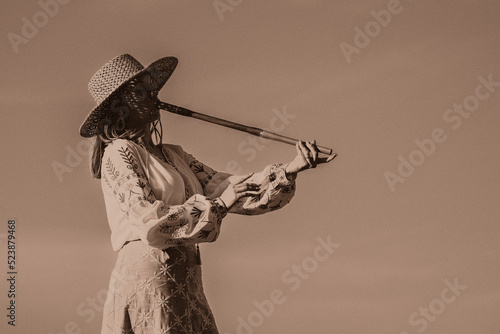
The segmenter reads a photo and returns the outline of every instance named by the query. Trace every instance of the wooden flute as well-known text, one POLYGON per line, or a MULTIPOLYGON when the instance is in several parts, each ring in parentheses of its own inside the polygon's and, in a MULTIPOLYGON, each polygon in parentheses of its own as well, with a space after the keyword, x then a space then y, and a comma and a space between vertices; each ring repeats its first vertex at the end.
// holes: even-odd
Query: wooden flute
MULTIPOLYGON (((297 139, 281 135, 259 128, 249 126, 230 121, 212 116, 193 111, 186 108, 181 107, 160 101, 159 101, 158 105, 160 109, 180 115, 194 118, 215 124, 241 131, 266 139, 282 142, 295 146, 298 141, 297 139)), ((316 145, 319 152, 328 155, 337 155, 332 149, 322 146, 316 145)))

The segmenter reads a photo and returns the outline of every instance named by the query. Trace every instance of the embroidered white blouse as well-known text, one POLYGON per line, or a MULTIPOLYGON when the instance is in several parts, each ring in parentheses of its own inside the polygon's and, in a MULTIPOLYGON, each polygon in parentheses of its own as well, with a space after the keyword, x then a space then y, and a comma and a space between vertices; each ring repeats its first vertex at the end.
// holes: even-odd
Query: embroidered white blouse
MULTIPOLYGON (((112 248, 117 252, 128 241, 140 239, 150 246, 159 249, 165 249, 172 246, 215 241, 219 235, 222 218, 227 214, 227 210, 218 198, 226 188, 232 178, 229 173, 217 172, 197 160, 178 145, 162 144, 163 157, 157 157, 146 150, 143 146, 128 140, 118 139, 107 146, 102 159, 101 182, 111 234, 112 248)), ((286 175, 284 164, 269 165, 262 171, 252 175, 248 182, 260 184, 261 191, 258 195, 242 198, 232 206, 229 212, 240 214, 257 215, 278 209, 289 203, 295 192, 295 175, 286 175)))

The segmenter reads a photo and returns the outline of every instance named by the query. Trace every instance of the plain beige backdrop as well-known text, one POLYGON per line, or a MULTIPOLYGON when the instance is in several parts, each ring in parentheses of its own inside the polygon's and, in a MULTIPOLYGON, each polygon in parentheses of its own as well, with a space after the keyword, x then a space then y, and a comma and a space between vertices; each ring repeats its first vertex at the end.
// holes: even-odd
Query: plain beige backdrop
MULTIPOLYGON (((162 100, 249 125, 280 128, 282 135, 316 140, 340 154, 333 163, 299 175, 296 196, 286 208, 260 217, 227 216, 218 242, 202 245, 205 290, 222 334, 244 333, 435 334, 499 334, 500 330, 499 122, 500 86, 485 87, 480 78, 500 83, 500 2, 493 0, 462 1, 400 0, 362 1, 281 0, 159 1, 69 1, 56 7, 53 1, 4 1, 0 4, 2 37, 0 95, 2 146, 1 254, 0 333, 100 333, 102 301, 116 256, 112 250, 99 181, 89 176, 85 140, 79 137, 78 128, 95 103, 86 89, 89 78, 105 63, 119 54, 130 53, 145 65, 163 56, 178 56, 180 64, 159 95, 162 100), (7 220, 11 217, 17 219, 17 326, 7 326, 7 220), (341 244, 321 262, 314 258, 319 238, 341 244), (281 302, 264 312, 257 307, 275 291, 282 292, 281 302), (416 142, 426 142, 429 154, 419 153, 416 142), (442 142, 427 142, 437 128, 442 142), (472 111, 459 113, 452 110, 466 103, 472 111), (462 286, 454 293, 447 289, 447 281, 462 286), (418 166, 412 168, 401 162, 411 160, 418 166), (386 177, 396 180, 391 189, 386 177), (275 119, 286 112, 289 118, 275 119)), ((237 166, 242 173, 256 171, 273 162, 289 162, 295 155, 294 147, 279 143, 253 144, 246 134, 175 115, 163 114, 164 142, 178 144, 211 167, 222 170, 237 166)))

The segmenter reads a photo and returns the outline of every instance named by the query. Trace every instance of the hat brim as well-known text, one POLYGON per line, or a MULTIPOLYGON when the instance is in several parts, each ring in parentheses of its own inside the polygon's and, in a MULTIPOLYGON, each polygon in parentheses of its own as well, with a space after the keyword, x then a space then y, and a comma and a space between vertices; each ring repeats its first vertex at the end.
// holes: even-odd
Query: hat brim
POLYGON ((152 63, 143 69, 129 77, 112 92, 99 104, 91 111, 83 123, 80 128, 80 134, 82 137, 89 138, 98 134, 98 125, 105 115, 110 112, 110 104, 119 94, 123 88, 131 81, 147 72, 152 77, 152 90, 158 92, 165 84, 175 69, 178 63, 177 57, 164 57, 152 63))

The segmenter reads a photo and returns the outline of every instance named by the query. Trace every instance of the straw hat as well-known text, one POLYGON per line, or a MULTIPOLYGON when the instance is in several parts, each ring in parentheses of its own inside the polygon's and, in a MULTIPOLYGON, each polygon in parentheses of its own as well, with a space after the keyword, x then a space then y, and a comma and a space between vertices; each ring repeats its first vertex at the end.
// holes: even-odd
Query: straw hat
POLYGON ((151 78, 148 89, 158 92, 162 88, 177 66, 178 60, 174 57, 164 57, 154 62, 145 68, 144 66, 129 54, 123 54, 111 60, 95 73, 91 79, 88 86, 89 91, 95 100, 97 105, 90 113, 80 127, 80 135, 83 137, 92 137, 98 133, 99 122, 108 115, 109 118, 112 111, 110 107, 115 98, 118 98, 122 88, 127 84, 139 78, 142 74, 147 72, 151 78))

